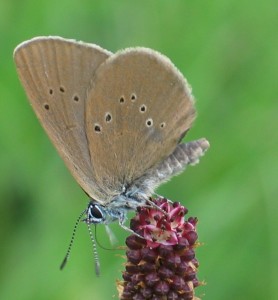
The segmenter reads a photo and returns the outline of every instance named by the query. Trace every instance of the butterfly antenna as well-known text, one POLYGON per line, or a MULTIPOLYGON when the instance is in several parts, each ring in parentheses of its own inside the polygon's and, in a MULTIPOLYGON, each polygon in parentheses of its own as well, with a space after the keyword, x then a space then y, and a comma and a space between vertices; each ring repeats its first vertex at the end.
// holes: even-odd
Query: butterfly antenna
POLYGON ((60 270, 64 270, 63 269, 65 266, 69 258, 71 250, 75 237, 76 231, 82 217, 87 210, 86 208, 80 215, 77 220, 74 227, 72 235, 69 246, 68 247, 66 255, 62 262, 60 266, 60 270))
POLYGON ((88 230, 89 232, 90 238, 92 242, 93 250, 93 254, 95 265, 95 271, 97 276, 100 276, 100 265, 99 258, 96 246, 96 243, 92 232, 91 229, 89 221, 87 221, 88 230))

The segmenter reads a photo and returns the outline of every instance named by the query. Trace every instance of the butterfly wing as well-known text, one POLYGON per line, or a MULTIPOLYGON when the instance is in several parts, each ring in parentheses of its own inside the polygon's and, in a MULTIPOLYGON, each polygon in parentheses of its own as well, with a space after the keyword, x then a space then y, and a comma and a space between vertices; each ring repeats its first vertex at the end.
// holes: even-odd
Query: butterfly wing
POLYGON ((136 180, 144 175, 147 171, 157 165, 173 152, 184 133, 190 128, 195 116, 193 99, 186 81, 181 74, 167 58, 155 51, 143 48, 132 48, 120 52, 112 56, 101 65, 96 72, 95 78, 88 96, 86 112, 86 127, 91 159, 97 184, 111 196, 122 191, 123 187, 127 188, 136 180))
POLYGON ((85 104, 87 96, 87 90, 94 75, 96 70, 111 54, 111 53, 95 45, 78 42, 57 37, 38 37, 21 44, 15 49, 14 56, 18 74, 32 106, 37 116, 46 132, 70 171, 76 180, 88 195, 96 199, 101 199, 100 189, 96 186, 92 171, 87 139, 85 129, 85 104))

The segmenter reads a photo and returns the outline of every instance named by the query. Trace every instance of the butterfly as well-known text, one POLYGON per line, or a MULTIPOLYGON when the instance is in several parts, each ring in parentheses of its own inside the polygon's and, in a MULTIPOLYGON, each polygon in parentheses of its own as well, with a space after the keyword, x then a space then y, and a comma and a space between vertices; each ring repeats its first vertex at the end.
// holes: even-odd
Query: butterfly
POLYGON ((156 51, 144 47, 129 48, 113 53, 95 45, 57 37, 36 37, 17 46, 14 52, 14 58, 18 74, 30 102, 41 124, 74 178, 91 200, 85 212, 87 216, 86 220, 88 224, 108 224, 117 220, 122 228, 131 230, 124 225, 128 212, 142 206, 152 205, 150 197, 158 186, 184 170, 187 165, 194 165, 209 147, 208 141, 204 138, 186 143, 181 141, 191 127, 196 114, 191 89, 185 78, 167 57, 156 51))

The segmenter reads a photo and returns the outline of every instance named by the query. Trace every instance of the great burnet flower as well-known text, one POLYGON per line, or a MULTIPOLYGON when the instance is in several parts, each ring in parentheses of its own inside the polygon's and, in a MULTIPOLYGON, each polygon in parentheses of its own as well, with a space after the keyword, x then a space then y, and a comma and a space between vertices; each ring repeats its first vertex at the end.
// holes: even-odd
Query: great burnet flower
POLYGON ((160 208, 150 207, 143 207, 139 208, 137 214, 131 221, 130 227, 136 233, 144 238, 141 238, 132 233, 126 240, 126 244, 128 248, 126 252, 127 260, 123 274, 123 281, 119 282, 120 300, 163 299, 175 300, 182 299, 187 300, 196 299, 194 289, 201 284, 196 277, 197 269, 199 264, 195 257, 195 249, 197 245, 197 234, 196 230, 197 218, 189 218, 185 220, 187 209, 177 202, 173 203, 164 198, 159 198, 152 201, 160 208))

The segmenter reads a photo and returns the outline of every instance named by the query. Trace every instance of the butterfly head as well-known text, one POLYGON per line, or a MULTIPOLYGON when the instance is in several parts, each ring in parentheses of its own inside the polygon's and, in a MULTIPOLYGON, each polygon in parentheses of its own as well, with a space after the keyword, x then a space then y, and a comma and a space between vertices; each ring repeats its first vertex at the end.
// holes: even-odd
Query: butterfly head
POLYGON ((88 205, 86 213, 86 217, 83 221, 87 223, 88 224, 108 224, 116 220, 126 219, 126 210, 122 208, 114 209, 113 208, 113 207, 101 205, 96 201, 91 199, 91 200, 88 205))

